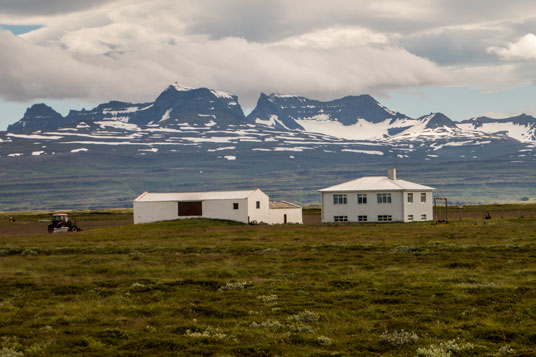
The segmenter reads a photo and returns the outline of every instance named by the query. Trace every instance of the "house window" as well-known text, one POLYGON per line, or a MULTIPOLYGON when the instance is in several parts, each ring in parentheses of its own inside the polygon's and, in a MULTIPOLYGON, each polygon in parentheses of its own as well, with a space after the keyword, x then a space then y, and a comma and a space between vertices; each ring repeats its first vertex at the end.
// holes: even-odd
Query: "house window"
POLYGON ((390 215, 378 215, 378 221, 381 222, 391 222, 392 220, 392 216, 390 215))
POLYGON ((358 218, 358 222, 367 222, 368 219, 366 215, 359 215, 358 218))
POLYGON ((409 203, 413 203, 413 193, 408 193, 407 196, 407 202, 409 203))
POLYGON ((345 194, 334 194, 333 197, 333 204, 347 204, 347 195, 345 194))
POLYGON ((334 222, 346 222, 348 221, 348 217, 346 216, 334 216, 334 222))
POLYGON ((427 219, 427 215, 426 214, 422 214, 421 216, 421 220, 426 221, 427 219))
POLYGON ((238 210, 239 208, 239 203, 233 203, 233 208, 234 210, 238 210))
POLYGON ((414 220, 414 215, 408 215, 408 219, 406 220, 410 221, 410 222, 414 220))
POLYGON ((259 209, 260 209, 260 201, 256 201, 256 208, 259 209))
POLYGON ((426 193, 421 193, 421 201, 422 203, 426 202, 426 193))
POLYGON ((378 193, 377 196, 377 203, 380 204, 390 204, 391 202, 391 194, 389 193, 378 193))
POLYGON ((357 194, 357 203, 360 204, 367 204, 367 195, 365 194, 357 194))

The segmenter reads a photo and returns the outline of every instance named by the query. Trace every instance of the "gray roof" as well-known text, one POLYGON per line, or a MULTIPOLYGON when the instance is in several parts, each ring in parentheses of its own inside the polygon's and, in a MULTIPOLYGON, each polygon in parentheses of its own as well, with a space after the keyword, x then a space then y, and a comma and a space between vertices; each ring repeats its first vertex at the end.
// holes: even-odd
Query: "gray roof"
POLYGON ((435 188, 418 184, 404 180, 396 179, 398 180, 392 180, 384 176, 370 176, 356 179, 318 190, 320 192, 334 192, 357 191, 409 191, 407 190, 416 191, 426 191, 435 190, 435 188))
POLYGON ((292 209, 301 208, 301 206, 285 201, 274 201, 269 203, 269 208, 272 209, 292 209))
POLYGON ((254 190, 234 191, 223 191, 201 192, 190 192, 168 193, 149 193, 145 192, 134 200, 136 202, 147 202, 170 201, 198 201, 207 200, 230 199, 245 199, 259 188, 254 190))

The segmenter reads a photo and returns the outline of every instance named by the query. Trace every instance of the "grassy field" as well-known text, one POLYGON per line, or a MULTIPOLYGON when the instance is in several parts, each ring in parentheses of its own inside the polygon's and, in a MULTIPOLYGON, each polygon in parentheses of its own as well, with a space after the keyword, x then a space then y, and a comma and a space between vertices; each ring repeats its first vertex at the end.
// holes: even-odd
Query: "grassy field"
MULTIPOLYGON (((166 355, 205 356, 536 356, 536 220, 526 216, 483 221, 470 218, 448 224, 414 223, 281 226, 252 226, 220 221, 190 220, 90 230, 72 234, 0 235, 0 356, 103 355, 143 356, 166 355)), ((112 218, 115 214, 128 216, 128 212, 99 212, 94 219, 112 218)), ((22 225, 38 219, 39 215, 18 216, 17 224, 22 225)))

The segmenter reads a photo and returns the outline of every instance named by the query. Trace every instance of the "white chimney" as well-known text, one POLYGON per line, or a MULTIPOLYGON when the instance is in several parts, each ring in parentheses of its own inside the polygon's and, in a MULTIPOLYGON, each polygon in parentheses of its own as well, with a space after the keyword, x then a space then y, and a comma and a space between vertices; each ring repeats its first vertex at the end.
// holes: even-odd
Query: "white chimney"
POLYGON ((392 180, 396 180, 397 179, 396 174, 396 168, 388 168, 388 179, 392 180))

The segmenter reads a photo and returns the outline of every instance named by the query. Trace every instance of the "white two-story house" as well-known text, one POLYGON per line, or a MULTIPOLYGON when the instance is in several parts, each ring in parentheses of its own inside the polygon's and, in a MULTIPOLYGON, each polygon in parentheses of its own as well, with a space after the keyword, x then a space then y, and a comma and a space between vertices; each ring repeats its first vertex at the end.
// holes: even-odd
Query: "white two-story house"
POLYGON ((433 195, 434 188, 398 179, 396 175, 396 169, 388 169, 388 176, 377 176, 363 177, 319 190, 322 196, 322 222, 397 222, 427 221, 433 220, 433 195))

